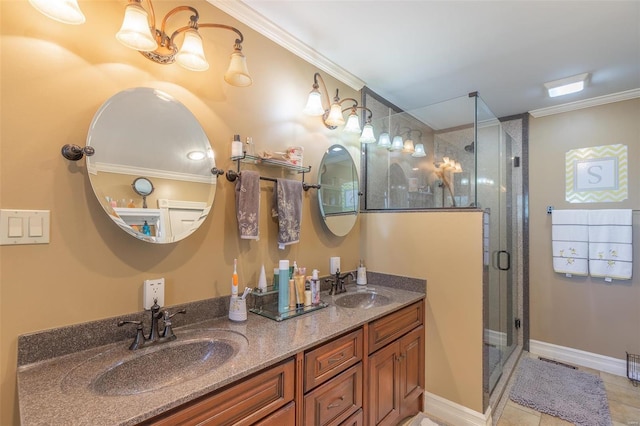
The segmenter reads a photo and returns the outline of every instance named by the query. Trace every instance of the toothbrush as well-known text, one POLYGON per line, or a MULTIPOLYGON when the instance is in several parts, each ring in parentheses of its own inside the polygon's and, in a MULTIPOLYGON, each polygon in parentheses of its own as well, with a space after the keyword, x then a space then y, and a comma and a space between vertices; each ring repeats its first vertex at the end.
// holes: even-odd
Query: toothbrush
POLYGON ((241 297, 242 301, 243 299, 244 301, 248 294, 250 294, 252 292, 252 288, 246 286, 242 296, 241 297))
POLYGON ((237 259, 234 259, 234 268, 232 278, 232 298, 233 296, 237 297, 238 295, 238 284, 237 263, 237 259))

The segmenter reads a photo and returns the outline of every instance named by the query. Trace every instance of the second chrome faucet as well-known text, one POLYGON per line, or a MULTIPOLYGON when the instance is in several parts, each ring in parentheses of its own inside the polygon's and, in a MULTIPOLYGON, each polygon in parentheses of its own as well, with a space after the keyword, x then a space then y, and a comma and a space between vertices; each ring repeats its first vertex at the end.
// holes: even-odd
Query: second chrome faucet
POLYGON ((186 314, 186 309, 180 310, 170 315, 169 311, 160 312, 161 307, 157 303, 157 299, 154 299, 154 303, 151 309, 151 328, 148 337, 145 338, 142 321, 134 321, 130 320, 126 321, 120 321, 116 324, 120 327, 126 324, 133 324, 137 325, 136 335, 129 349, 134 350, 148 346, 175 340, 176 336, 173 332, 171 318, 177 314, 186 314), (164 328, 160 334, 158 322, 162 317, 164 328))

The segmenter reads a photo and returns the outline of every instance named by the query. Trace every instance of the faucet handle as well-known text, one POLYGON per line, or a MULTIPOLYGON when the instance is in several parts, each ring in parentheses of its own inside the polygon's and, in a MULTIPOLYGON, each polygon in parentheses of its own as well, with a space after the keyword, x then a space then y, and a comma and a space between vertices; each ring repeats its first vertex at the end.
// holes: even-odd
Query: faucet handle
POLYGON ((172 340, 176 338, 175 334, 173 333, 172 326, 171 318, 177 314, 186 314, 186 309, 182 309, 172 314, 170 314, 168 310, 164 310, 164 329, 161 335, 161 337, 165 339, 172 340))
POLYGON ((143 326, 142 321, 124 320, 126 321, 119 321, 117 324, 118 328, 126 324, 133 324, 137 325, 136 331, 136 335, 132 343, 129 348, 131 350, 136 350, 145 340, 143 332, 143 326))

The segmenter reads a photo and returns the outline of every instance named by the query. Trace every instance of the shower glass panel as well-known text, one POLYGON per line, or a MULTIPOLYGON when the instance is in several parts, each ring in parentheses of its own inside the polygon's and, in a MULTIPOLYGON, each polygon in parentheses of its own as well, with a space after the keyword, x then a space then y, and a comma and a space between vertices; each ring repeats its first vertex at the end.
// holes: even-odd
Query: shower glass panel
POLYGON ((361 146, 365 153, 363 167, 365 196, 362 208, 375 211, 393 210, 482 209, 485 213, 488 242, 483 288, 484 335, 483 362, 484 393, 488 404, 488 397, 502 375, 505 362, 518 343, 515 316, 517 306, 518 252, 519 225, 516 198, 523 192, 516 186, 522 184, 521 179, 514 183, 513 176, 514 167, 511 137, 505 131, 502 124, 477 94, 473 94, 405 112, 397 112, 388 105, 365 100, 366 107, 374 109, 373 127, 379 141, 361 146))
POLYGON ((362 145, 366 151, 365 210, 429 209, 438 208, 472 207, 476 204, 474 138, 475 97, 464 96, 407 112, 384 115, 374 115, 373 126, 378 139, 377 143, 362 145))

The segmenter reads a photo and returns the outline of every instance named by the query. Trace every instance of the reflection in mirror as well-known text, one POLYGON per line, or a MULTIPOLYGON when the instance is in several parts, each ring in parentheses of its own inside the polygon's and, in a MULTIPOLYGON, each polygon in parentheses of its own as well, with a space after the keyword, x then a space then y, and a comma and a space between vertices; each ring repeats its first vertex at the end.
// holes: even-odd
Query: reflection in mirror
POLYGON ((134 180, 132 184, 132 188, 138 195, 142 196, 142 207, 147 209, 146 197, 152 193, 153 193, 154 189, 153 185, 149 179, 143 177, 139 177, 134 180))
POLYGON ((133 88, 118 93, 106 101, 95 114, 88 134, 87 145, 95 148, 95 154, 87 159, 87 167, 91 184, 97 199, 113 221, 128 233, 144 241, 155 243, 169 243, 181 240, 194 232, 207 217, 215 197, 217 176, 211 173, 215 163, 213 153, 207 137, 197 120, 185 106, 169 95, 153 88, 133 88))
POLYGON ((356 221, 359 208, 359 187, 357 170, 350 154, 345 148, 339 145, 332 145, 324 155, 319 170, 318 183, 322 186, 318 192, 318 197, 321 215, 328 229, 336 236, 344 236, 351 230, 356 221))

